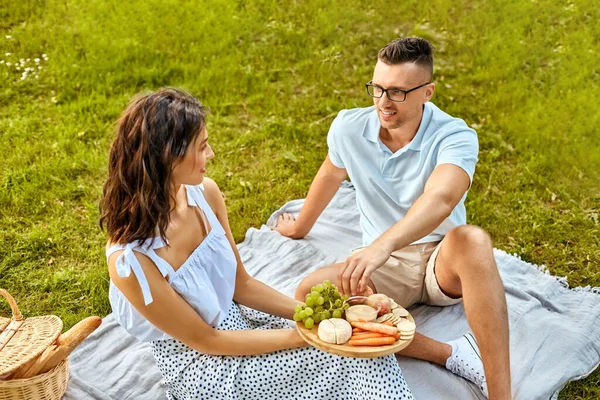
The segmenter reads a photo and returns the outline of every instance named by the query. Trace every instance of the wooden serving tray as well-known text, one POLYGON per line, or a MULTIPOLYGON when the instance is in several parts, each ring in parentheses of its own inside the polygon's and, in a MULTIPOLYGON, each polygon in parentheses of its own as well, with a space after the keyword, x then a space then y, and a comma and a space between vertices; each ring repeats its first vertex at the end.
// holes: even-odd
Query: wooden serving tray
MULTIPOLYGON (((346 357, 371 358, 384 356, 395 353, 407 347, 412 341, 414 334, 410 338, 405 340, 399 339, 394 344, 381 346, 352 346, 348 344, 339 345, 327 343, 319 339, 318 334, 318 326, 316 323, 311 330, 305 328, 302 322, 297 322, 296 327, 299 334, 305 341, 314 347, 326 352, 346 357)), ((414 323, 413 316, 409 314, 406 318, 414 323)))

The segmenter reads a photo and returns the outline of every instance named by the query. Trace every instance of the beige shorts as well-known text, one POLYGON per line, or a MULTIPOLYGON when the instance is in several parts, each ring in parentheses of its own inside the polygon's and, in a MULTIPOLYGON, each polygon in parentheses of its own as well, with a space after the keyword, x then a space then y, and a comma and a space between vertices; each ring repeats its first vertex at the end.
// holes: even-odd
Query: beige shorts
MULTIPOLYGON (((447 306, 459 303, 463 298, 452 298, 443 293, 438 284, 435 274, 435 261, 442 242, 430 242, 410 245, 393 253, 386 263, 372 274, 371 279, 378 293, 386 294, 399 304, 406 308, 418 303, 440 306, 447 306)), ((352 253, 362 250, 364 248, 357 248, 352 253)))

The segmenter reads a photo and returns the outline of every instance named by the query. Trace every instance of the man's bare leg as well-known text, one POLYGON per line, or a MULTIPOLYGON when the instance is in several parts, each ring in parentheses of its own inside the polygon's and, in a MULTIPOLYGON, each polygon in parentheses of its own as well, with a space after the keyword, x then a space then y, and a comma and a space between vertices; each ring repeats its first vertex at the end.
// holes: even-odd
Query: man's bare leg
POLYGON ((507 308, 504 288, 496 266, 491 238, 482 228, 467 225, 455 228, 445 236, 435 263, 435 274, 441 290, 451 297, 458 297, 462 295, 466 314, 480 349, 489 392, 489 399, 511 399, 511 386, 509 352, 509 338, 507 308))

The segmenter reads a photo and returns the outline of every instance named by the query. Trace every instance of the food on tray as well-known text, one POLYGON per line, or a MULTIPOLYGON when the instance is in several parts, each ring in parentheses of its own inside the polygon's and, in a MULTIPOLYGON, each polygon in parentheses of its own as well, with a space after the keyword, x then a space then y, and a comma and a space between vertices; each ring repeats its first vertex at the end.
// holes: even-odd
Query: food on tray
POLYGON ((363 357, 387 355, 394 353, 406 347, 413 338, 415 331, 415 325, 409 313, 387 296, 381 295, 372 298, 372 304, 384 310, 387 304, 391 311, 377 317, 378 310, 365 304, 368 298, 364 296, 354 296, 344 300, 343 304, 349 303, 354 305, 345 310, 345 320, 336 318, 327 319, 320 322, 317 333, 309 333, 302 325, 298 325, 299 332, 306 341, 317 347, 334 354, 353 357, 363 357))
POLYGON ((351 338, 354 339, 368 339, 373 338, 386 337, 391 336, 376 332, 372 332, 364 331, 365 332, 353 333, 353 334, 351 338))
POLYGON ((351 346, 375 346, 390 345, 396 343, 396 338, 391 336, 385 336, 381 337, 362 339, 352 339, 348 341, 351 346))
POLYGON ((305 298, 305 304, 296 306, 294 312, 293 319, 297 322, 302 321, 304 325, 307 329, 312 329, 315 323, 333 318, 343 318, 345 310, 350 306, 344 302, 347 298, 339 293, 338 288, 328 280, 322 283, 314 286, 305 298))
POLYGON ((400 317, 407 317, 409 314, 407 310, 401 306, 400 306, 395 303, 393 303, 392 306, 392 313, 400 317), (395 304, 395 308, 394 306, 395 304))
POLYGON ((350 324, 346 320, 338 318, 330 318, 332 319, 325 320, 320 323, 318 329, 318 335, 321 340, 328 343, 337 344, 343 344, 347 342, 352 335, 352 328, 350 324))
POLYGON ((391 299, 387 296, 383 294, 374 294, 368 297, 366 301, 367 305, 377 310, 378 310, 378 315, 380 316, 391 312, 392 303, 391 299))
POLYGON ((359 331, 353 331, 352 337, 350 338, 349 345, 354 346, 381 346, 394 344, 400 337, 400 332, 397 328, 377 323, 368 323, 360 328, 353 328, 359 331))
POLYGON ((403 335, 406 334, 414 334, 416 327, 415 323, 406 319, 402 319, 397 325, 397 327, 403 335))
POLYGON ((377 318, 377 322, 382 323, 386 323, 390 325, 396 325, 401 322, 404 318, 399 316, 394 313, 387 313, 377 318))
POLYGON ((397 336, 399 332, 398 328, 394 326, 390 326, 374 322, 353 322, 350 324, 354 327, 357 327, 370 332, 376 332, 391 336, 397 336))
POLYGON ((349 307, 346 311, 346 320, 349 322, 374 322, 377 317, 377 310, 367 305, 357 305, 349 307))

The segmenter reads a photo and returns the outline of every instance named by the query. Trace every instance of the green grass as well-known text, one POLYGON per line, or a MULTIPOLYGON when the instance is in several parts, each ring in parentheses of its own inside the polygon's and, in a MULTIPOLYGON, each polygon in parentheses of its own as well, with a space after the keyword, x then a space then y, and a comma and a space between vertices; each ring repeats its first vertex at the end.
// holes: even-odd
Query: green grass
MULTIPOLYGON (((26 315, 56 313, 70 326, 90 314, 105 315, 110 312, 107 296, 108 280, 103 252, 105 237, 98 227, 98 207, 115 120, 134 93, 167 85, 185 87, 210 106, 209 133, 217 157, 208 168, 227 197, 233 234, 240 242, 249 226, 260 226, 274 210, 289 200, 303 197, 327 150, 325 138, 331 121, 339 109, 370 105, 363 86, 371 77, 377 50, 394 37, 415 34, 429 38, 436 47, 436 104, 451 114, 462 118, 478 130, 481 146, 480 160, 468 203, 469 221, 491 231, 497 247, 536 264, 545 264, 554 275, 567 276, 572 286, 600 286, 600 115, 597 104, 600 97, 599 36, 600 9, 591 0, 571 1, 527 0, 395 2, 393 8, 385 1, 293 1, 281 7, 277 1, 138 1, 133 4, 114 1, 24 0, 0 2, 0 99, 0 286, 10 289, 26 315), (36 67, 36 72, 21 80, 24 68, 36 67)), ((600 397, 598 371, 585 380, 567 385, 560 399, 594 399, 600 397)), ((9 309, 3 302, 0 311, 7 316, 9 309)))

